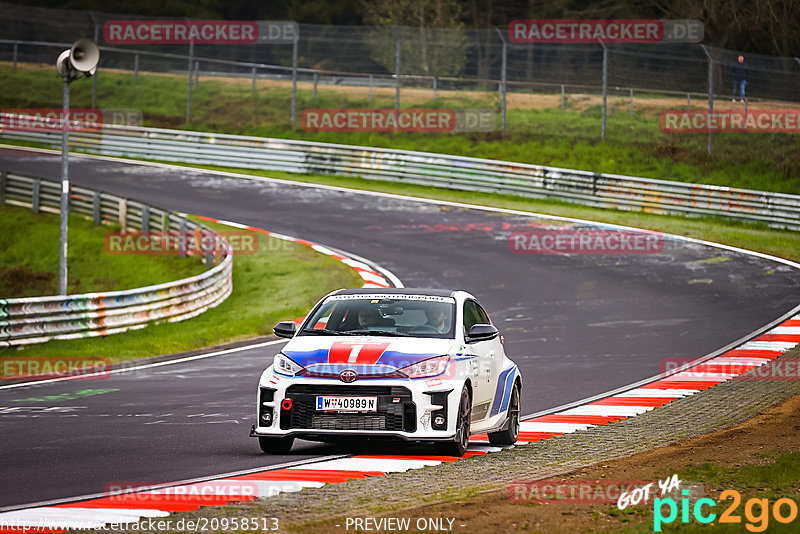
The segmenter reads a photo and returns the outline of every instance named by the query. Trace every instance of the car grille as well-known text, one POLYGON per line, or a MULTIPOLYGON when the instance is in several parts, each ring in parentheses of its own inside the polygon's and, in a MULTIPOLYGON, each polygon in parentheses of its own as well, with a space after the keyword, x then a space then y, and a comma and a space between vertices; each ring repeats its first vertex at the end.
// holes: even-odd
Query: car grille
POLYGON ((285 397, 292 400, 292 408, 288 410, 281 410, 280 427, 285 430, 300 429, 358 431, 401 431, 412 432, 416 430, 416 407, 412 400, 411 392, 407 388, 394 386, 299 385, 293 385, 288 388, 285 397), (320 412, 316 411, 316 399, 318 395, 377 396, 377 412, 360 412, 342 413, 320 412))
MULTIPOLYGON (((312 424, 312 428, 316 429, 335 430, 387 430, 387 415, 361 414, 315 414, 311 416, 312 424)), ((393 420, 396 416, 391 416, 390 426, 398 426, 397 421, 393 420)), ((402 425, 402 416, 400 416, 400 425, 402 425)))

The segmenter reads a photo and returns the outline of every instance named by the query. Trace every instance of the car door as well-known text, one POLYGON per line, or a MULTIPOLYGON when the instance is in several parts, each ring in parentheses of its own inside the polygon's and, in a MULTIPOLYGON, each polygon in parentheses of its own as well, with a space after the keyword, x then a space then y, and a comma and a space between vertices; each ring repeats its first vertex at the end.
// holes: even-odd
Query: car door
MULTIPOLYGON (((473 408, 472 421, 480 421, 487 418, 496 387, 498 361, 501 357, 501 349, 499 336, 490 340, 478 341, 465 343, 470 353, 476 357, 470 364, 474 367, 477 362, 477 372, 473 374, 473 408)), ((476 324, 491 324, 487 314, 476 301, 469 299, 464 301, 463 310, 463 325, 465 340, 467 340, 470 328, 476 324)))

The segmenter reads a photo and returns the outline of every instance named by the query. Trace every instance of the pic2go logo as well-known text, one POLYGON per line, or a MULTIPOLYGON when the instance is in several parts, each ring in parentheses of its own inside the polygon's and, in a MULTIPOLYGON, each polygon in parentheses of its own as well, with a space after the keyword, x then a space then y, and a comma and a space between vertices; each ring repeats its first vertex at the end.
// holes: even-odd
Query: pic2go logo
MULTIPOLYGON (((791 523, 797 518, 798 512, 797 504, 789 498, 782 498, 775 501, 771 508, 768 498, 752 498, 747 500, 744 507, 745 523, 746 529, 751 532, 763 532, 768 528, 770 512, 776 521, 785 524, 791 523)), ((714 522, 718 516, 709 509, 717 507, 717 503, 708 497, 699 499, 691 506, 687 497, 689 491, 683 489, 680 510, 682 523, 688 523, 690 519, 690 509, 695 520, 700 523, 707 524, 714 522)), ((678 505, 673 498, 655 498, 654 503, 654 532, 662 532, 662 524, 669 524, 675 521, 679 512, 678 505), (665 517, 665 506, 668 512, 665 517)), ((736 490, 729 489, 722 492, 719 498, 723 501, 732 499, 731 503, 719 517, 718 523, 725 523, 742 524, 742 517, 736 513, 742 499, 741 494, 736 490)))

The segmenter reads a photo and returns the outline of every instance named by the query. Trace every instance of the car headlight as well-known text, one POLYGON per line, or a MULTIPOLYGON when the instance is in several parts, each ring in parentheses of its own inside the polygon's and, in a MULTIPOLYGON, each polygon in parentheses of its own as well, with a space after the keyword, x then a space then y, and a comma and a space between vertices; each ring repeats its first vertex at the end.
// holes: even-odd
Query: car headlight
POLYGON ((277 373, 290 376, 294 376, 304 368, 283 354, 279 353, 274 357, 273 366, 273 370, 277 373))
POLYGON ((451 360, 450 356, 446 355, 432 358, 404 367, 399 370, 412 379, 436 376, 441 374, 445 371, 451 360))

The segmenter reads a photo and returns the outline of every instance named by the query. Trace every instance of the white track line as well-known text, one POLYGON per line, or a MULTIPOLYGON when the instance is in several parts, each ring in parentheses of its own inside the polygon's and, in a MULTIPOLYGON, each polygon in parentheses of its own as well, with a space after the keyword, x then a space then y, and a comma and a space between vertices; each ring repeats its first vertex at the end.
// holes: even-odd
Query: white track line
POLYGON ((278 339, 265 342, 192 356, 183 358, 128 367, 115 369, 98 373, 94 373, 83 375, 57 378, 0 386, 0 390, 33 386, 50 383, 72 380, 89 378, 93 376, 123 373, 181 363, 209 358, 257 348, 265 347, 281 343, 285 343, 288 341, 283 339, 278 339))

